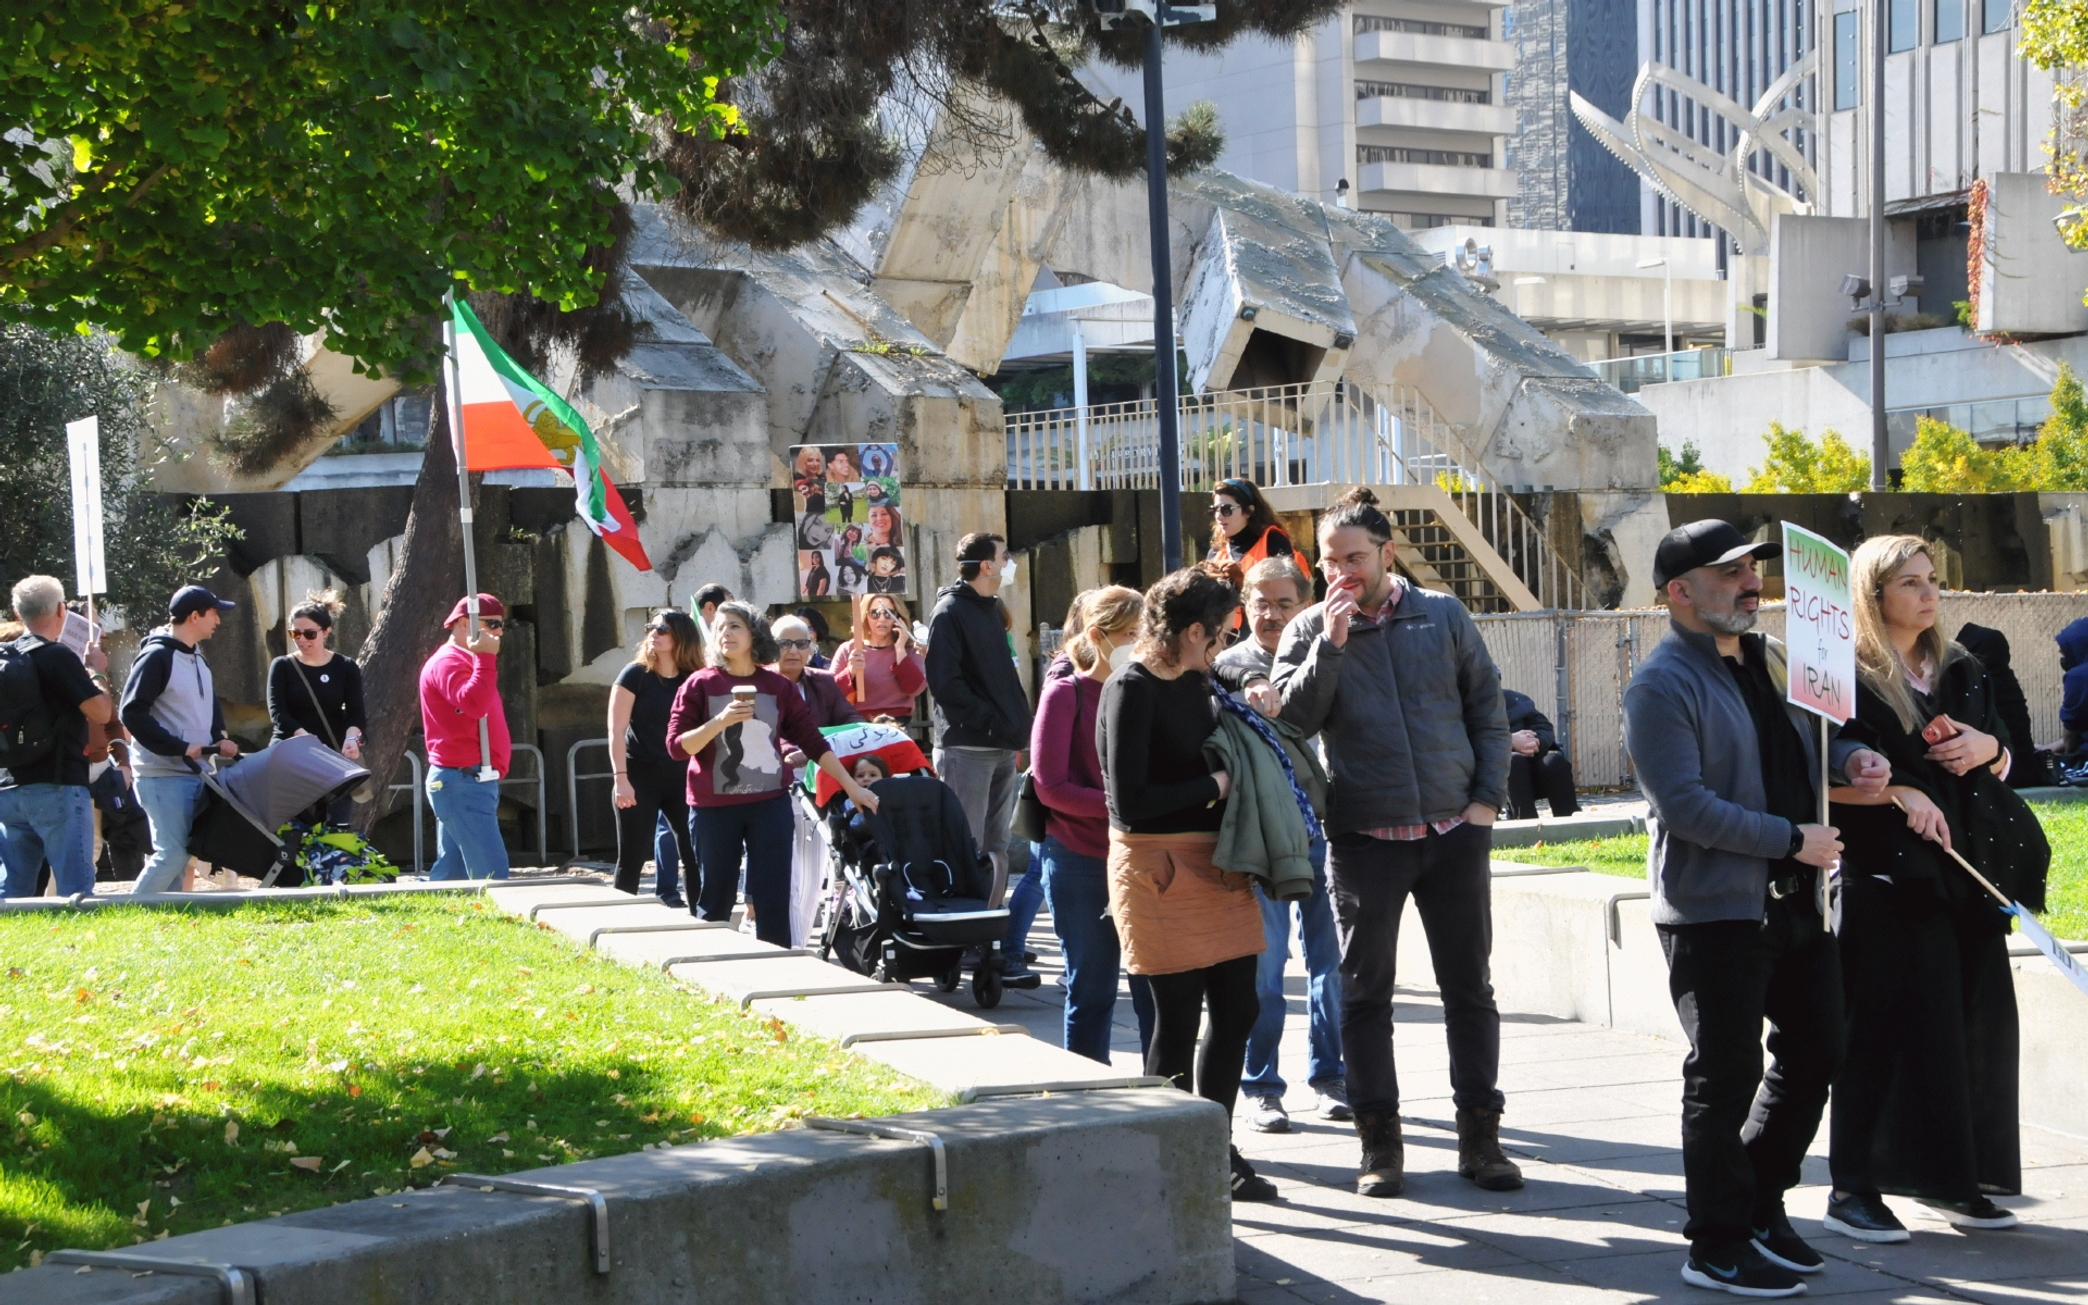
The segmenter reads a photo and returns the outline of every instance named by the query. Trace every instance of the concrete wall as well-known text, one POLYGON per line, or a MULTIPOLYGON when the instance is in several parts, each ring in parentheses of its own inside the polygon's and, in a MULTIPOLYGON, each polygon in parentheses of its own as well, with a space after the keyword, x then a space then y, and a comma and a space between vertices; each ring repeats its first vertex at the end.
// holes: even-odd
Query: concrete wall
POLYGON ((2051 193, 2042 172, 2011 172, 1989 176, 1979 274, 1977 330, 2015 334, 2072 333, 2088 331, 2088 305, 2083 304, 2083 291, 2088 288, 2088 257, 2068 246, 2055 229, 2054 219, 2073 202, 2070 197, 2051 193))
MULTIPOLYGON (((1869 223, 1862 219, 1778 214, 1774 221, 1769 253, 1767 356, 1775 360, 1804 361, 1847 358, 1849 338, 1848 323, 1854 312, 1849 298, 1840 291, 1844 275, 1852 273, 1869 278, 1869 223)), ((1916 270, 1915 244, 1910 223, 1887 223, 1887 276, 1909 274, 1916 270)), ((1918 301, 1896 311, 1918 311, 1918 301)))

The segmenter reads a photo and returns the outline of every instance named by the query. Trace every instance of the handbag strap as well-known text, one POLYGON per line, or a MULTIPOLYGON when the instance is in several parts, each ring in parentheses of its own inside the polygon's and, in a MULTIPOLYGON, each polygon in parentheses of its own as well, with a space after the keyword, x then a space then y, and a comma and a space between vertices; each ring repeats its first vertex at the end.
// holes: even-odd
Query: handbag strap
POLYGON ((306 689, 313 703, 330 747, 337 751, 341 750, 340 745, 327 718, 326 708, 317 696, 315 688, 307 675, 301 659, 293 655, 287 658, 306 689))

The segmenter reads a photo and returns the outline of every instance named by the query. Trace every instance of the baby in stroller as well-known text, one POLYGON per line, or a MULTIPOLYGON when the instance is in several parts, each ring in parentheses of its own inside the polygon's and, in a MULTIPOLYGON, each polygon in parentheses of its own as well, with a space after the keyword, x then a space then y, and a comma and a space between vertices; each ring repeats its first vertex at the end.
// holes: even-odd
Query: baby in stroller
POLYGON ((978 852, 957 794, 939 779, 925 772, 893 776, 882 757, 867 753, 849 763, 854 777, 877 794, 880 809, 872 815, 841 799, 827 813, 834 873, 820 955, 838 959, 845 967, 890 983, 932 977, 943 992, 955 991, 973 951, 972 996, 981 1009, 996 1006, 1002 997, 1004 963, 998 946, 1007 929, 1009 911, 988 905, 994 873, 990 859, 978 852))

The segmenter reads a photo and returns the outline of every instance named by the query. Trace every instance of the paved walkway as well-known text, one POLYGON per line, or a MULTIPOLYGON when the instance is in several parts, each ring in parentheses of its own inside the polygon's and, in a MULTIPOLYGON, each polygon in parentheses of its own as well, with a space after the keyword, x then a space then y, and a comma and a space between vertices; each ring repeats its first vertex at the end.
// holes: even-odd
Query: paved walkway
MULTIPOLYGON (((1502 1086, 1509 1099, 1503 1140, 1529 1180, 1521 1193, 1484 1193, 1459 1179, 1440 1008, 1432 988, 1402 986, 1398 1021, 1408 1169, 1407 1195, 1394 1201, 1363 1200, 1351 1190, 1356 1149, 1352 1128, 1311 1117, 1312 1093, 1303 1085, 1305 1036, 1303 979, 1294 960, 1289 982, 1291 1013, 1280 1065, 1291 1082, 1292 1133, 1262 1136, 1246 1129, 1244 1101, 1235 1138, 1260 1171, 1276 1181, 1282 1201, 1239 1206, 1235 1221, 1240 1300, 1248 1305, 1297 1302, 1537 1302, 1710 1301, 1727 1298, 1681 1284, 1683 1205, 1677 1145, 1681 1048, 1674 1043, 1541 1016, 1504 1016, 1502 1086)), ((1907 1245, 1873 1247, 1822 1234, 1817 1222, 1826 1200, 1825 1127, 1788 1206, 1795 1224, 1830 1261, 1810 1291, 1854 1302, 2088 1302, 2088 1141, 2027 1128, 2023 1135, 2026 1195, 2002 1200, 2026 1221, 2015 1231, 1966 1235, 1922 1214, 1912 1202, 1891 1201, 1915 1235, 1907 1245)), ((1059 952, 1046 914, 1031 937, 1046 983, 1037 991, 1009 993, 998 1014, 1055 1041, 1062 1019, 1059 952)), ((1119 1003, 1115 1058, 1129 1073, 1139 1066, 1128 993, 1119 1003)), ((964 992, 939 999, 970 1009, 964 992)))

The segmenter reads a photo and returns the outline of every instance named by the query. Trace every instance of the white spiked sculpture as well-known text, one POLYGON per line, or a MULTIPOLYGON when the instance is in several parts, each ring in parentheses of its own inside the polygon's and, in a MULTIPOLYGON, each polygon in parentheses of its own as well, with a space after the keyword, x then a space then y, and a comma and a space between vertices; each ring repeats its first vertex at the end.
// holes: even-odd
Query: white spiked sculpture
POLYGON ((1796 104, 1777 109, 1816 68, 1816 54, 1809 53, 1790 67, 1759 97, 1751 111, 1726 95, 1666 65, 1649 62, 1641 67, 1632 91, 1632 109, 1621 124, 1574 92, 1570 94, 1571 110, 1596 139, 1676 203, 1739 241, 1742 254, 1766 255, 1776 214, 1811 214, 1817 189, 1815 169, 1789 132, 1815 129, 1815 113, 1796 104), (1642 110, 1649 90, 1657 85, 1685 97, 1729 123, 1738 134, 1732 150, 1723 156, 1642 110), (1765 151, 1789 170, 1796 194, 1779 186, 1745 165, 1757 151, 1765 151))

